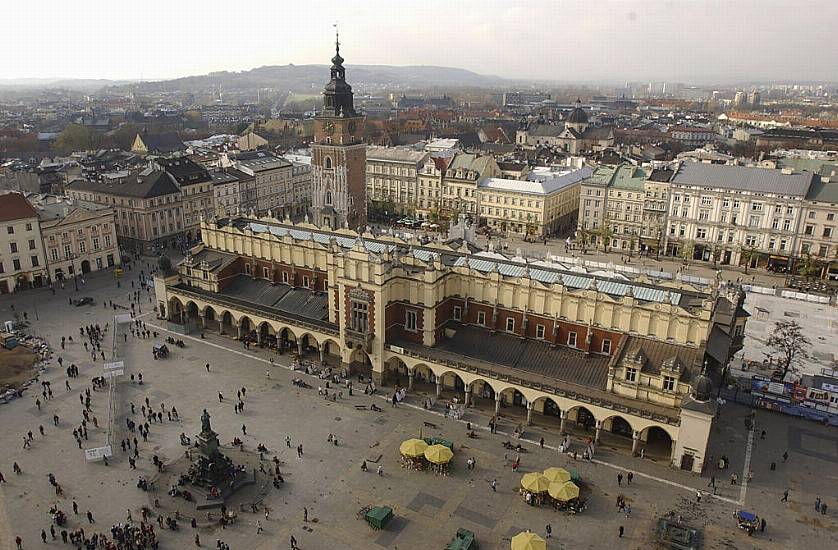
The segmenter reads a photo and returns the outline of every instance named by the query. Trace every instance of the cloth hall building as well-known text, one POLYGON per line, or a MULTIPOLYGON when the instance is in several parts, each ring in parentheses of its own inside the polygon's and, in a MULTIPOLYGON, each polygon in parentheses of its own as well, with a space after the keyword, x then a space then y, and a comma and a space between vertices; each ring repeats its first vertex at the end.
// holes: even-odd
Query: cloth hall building
POLYGON ((712 377, 740 346, 747 315, 741 307, 743 293, 734 287, 702 288, 592 271, 546 261, 531 261, 478 250, 462 239, 425 245, 401 240, 266 218, 236 218, 206 220, 201 227, 202 240, 172 272, 155 278, 158 314, 179 330, 212 331, 288 351, 358 374, 370 376, 385 392, 398 385, 438 400, 455 398, 459 406, 483 408, 516 424, 552 424, 582 441, 602 442, 659 458, 685 470, 702 470, 715 411, 712 377))

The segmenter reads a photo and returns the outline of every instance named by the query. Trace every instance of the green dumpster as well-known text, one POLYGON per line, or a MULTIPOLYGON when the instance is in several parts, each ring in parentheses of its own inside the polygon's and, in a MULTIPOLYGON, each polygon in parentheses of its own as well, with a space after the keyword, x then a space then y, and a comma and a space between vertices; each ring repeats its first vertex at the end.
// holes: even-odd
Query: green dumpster
POLYGON ((429 446, 432 445, 439 444, 444 446, 448 448, 453 452, 453 442, 442 438, 436 437, 427 437, 423 439, 429 446))
POLYGON ((377 506, 370 509, 365 515, 365 519, 370 526, 374 529, 381 529, 385 527, 388 522, 393 518, 393 509, 387 506, 377 506))
POLYGON ((476 550, 478 547, 474 533, 468 530, 460 528, 457 531, 455 536, 450 543, 446 546, 446 550, 476 550))

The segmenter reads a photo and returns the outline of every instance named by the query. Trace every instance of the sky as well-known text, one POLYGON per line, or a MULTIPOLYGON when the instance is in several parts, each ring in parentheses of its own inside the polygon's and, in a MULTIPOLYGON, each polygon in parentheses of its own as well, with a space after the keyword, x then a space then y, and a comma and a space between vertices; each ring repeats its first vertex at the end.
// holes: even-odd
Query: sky
POLYGON ((334 23, 338 22, 343 55, 351 75, 351 64, 431 65, 455 67, 508 78, 576 82, 615 82, 634 80, 664 80, 700 84, 764 81, 838 81, 838 0, 552 0, 383 0, 304 1, 274 0, 7 0, 0 40, 0 79, 52 78, 164 79, 223 70, 239 71, 265 65, 327 63, 333 53, 334 23))

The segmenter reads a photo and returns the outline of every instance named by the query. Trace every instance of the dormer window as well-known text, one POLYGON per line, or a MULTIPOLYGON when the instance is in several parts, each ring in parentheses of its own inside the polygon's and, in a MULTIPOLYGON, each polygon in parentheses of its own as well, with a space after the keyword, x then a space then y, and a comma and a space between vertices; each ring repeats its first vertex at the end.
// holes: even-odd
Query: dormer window
POLYGON ((671 376, 663 376, 663 390, 666 391, 670 391, 670 392, 675 390, 675 378, 671 376))
POLYGON ((637 378, 637 372, 638 372, 636 368, 626 368, 625 375, 625 380, 628 382, 636 382, 637 378))

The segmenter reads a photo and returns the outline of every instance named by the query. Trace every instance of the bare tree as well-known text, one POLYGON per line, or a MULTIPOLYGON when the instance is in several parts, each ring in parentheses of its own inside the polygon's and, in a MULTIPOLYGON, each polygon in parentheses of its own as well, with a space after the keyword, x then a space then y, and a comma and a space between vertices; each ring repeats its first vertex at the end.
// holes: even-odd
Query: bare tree
POLYGON ((808 357, 807 347, 811 345, 811 341, 803 334, 802 328, 797 321, 784 321, 776 321, 774 330, 766 342, 767 346, 773 349, 775 353, 779 356, 780 361, 779 365, 782 370, 782 378, 784 379, 789 371, 795 372, 794 365, 795 361, 808 357))

